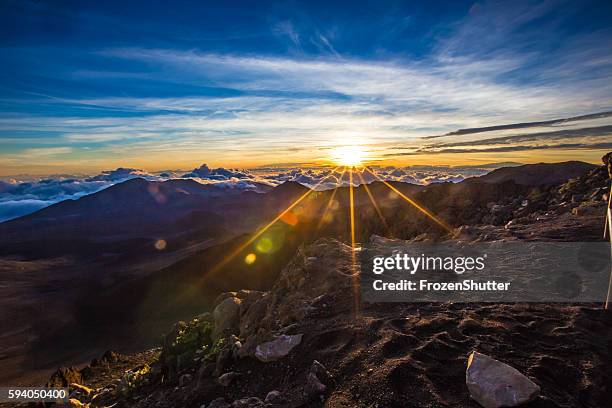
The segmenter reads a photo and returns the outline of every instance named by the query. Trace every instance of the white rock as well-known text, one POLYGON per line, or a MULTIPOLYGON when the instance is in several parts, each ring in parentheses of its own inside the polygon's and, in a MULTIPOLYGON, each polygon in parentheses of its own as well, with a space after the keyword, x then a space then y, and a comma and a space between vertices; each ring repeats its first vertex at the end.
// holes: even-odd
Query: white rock
POLYGON ((540 387, 528 378, 512 367, 488 356, 477 352, 472 352, 469 358, 466 371, 466 382, 471 398, 476 401, 485 408, 490 408, 513 407, 533 400, 540 394, 540 387))
POLYGON ((298 334, 296 335, 281 335, 272 341, 260 344, 256 347, 255 354, 256 358, 263 362, 268 362, 275 361, 286 356, 295 347, 301 343, 303 334, 298 334))

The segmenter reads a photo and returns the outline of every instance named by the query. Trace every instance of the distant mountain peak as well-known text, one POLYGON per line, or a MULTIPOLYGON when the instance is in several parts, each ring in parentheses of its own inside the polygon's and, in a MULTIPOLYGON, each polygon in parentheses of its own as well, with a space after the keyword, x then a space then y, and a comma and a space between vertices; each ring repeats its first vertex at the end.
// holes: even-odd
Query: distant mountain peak
POLYGON ((579 177, 598 166, 588 163, 579 161, 567 161, 558 163, 546 163, 528 164, 519 166, 499 168, 483 176, 469 179, 491 183, 498 183, 508 181, 514 181, 516 184, 538 186, 539 185, 551 185, 560 184, 570 179, 579 177))
POLYGON ((305 191, 309 189, 308 187, 298 182, 294 181, 286 181, 281 184, 273 188, 272 191, 292 191, 301 190, 305 191))

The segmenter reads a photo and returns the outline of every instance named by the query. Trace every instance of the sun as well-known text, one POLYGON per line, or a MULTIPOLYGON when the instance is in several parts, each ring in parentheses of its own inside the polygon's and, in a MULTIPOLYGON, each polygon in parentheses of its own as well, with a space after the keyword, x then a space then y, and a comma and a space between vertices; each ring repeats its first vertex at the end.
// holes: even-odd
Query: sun
POLYGON ((365 151, 362 146, 356 145, 349 145, 345 146, 340 146, 332 149, 331 153, 331 157, 332 161, 340 165, 353 167, 360 166, 366 158, 367 155, 365 151))

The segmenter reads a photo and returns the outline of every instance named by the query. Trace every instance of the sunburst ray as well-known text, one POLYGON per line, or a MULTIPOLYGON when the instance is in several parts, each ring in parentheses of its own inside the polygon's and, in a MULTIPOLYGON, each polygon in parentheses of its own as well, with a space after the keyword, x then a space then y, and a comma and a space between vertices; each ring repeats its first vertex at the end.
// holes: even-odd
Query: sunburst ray
POLYGON ((405 201, 410 204, 437 224, 442 227, 449 232, 452 231, 452 228, 424 207, 412 199, 408 197, 396 188, 373 172, 368 168, 364 167, 366 171, 373 175, 376 179, 380 181, 401 198, 405 201))

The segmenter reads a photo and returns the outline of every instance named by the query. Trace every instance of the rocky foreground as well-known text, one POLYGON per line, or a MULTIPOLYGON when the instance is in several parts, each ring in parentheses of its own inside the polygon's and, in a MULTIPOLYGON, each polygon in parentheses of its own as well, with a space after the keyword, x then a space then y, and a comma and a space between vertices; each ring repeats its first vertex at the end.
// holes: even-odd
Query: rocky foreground
MULTIPOLYGON (((612 313, 603 310, 602 305, 425 303, 371 304, 361 302, 352 248, 334 239, 321 239, 299 250, 268 292, 243 290, 219 295, 213 313, 206 313, 191 321, 178 323, 163 339, 160 348, 128 357, 110 352, 84 369, 61 369, 50 379, 50 385, 70 386, 73 393, 72 406, 113 407, 315 407, 478 407, 474 400, 482 390, 482 369, 469 373, 466 385, 466 367, 475 361, 499 372, 525 374, 514 383, 525 388, 525 407, 605 407, 612 399, 612 313)), ((541 194, 518 202, 509 198, 505 204, 492 203, 490 211, 496 222, 459 227, 442 239, 478 241, 533 240, 556 241, 601 240, 608 187, 607 169, 603 167, 541 194)), ((486 395, 478 401, 484 406, 499 406, 486 395)), ((422 242, 434 238, 426 234, 413 239, 422 242)), ((384 238, 375 238, 368 245, 380 245, 384 238)))
POLYGON ((612 379, 606 366, 611 360, 612 318, 599 307, 524 305, 413 304, 361 305, 356 311, 352 288, 353 280, 347 273, 351 265, 350 248, 332 240, 323 240, 303 250, 288 267, 275 287, 268 293, 241 292, 229 295, 219 302, 213 317, 207 315, 176 328, 167 338, 160 357, 153 351, 147 363, 120 375, 106 384, 100 384, 97 379, 131 358, 118 356, 104 363, 81 371, 81 384, 98 389, 76 393, 78 399, 93 406, 113 406, 205 407, 308 406, 405 406, 424 407, 447 406, 476 406, 470 399, 464 380, 468 354, 475 349, 509 364, 523 372, 541 387, 541 396, 531 407, 605 406, 610 397, 612 379))
POLYGON ((604 407, 612 396, 612 373, 607 366, 612 359, 612 315, 598 306, 499 304, 361 304, 355 297, 351 248, 335 240, 323 239, 300 251, 269 292, 242 291, 220 295, 213 315, 206 314, 188 323, 181 323, 165 338, 162 350, 150 352, 148 361, 127 372, 118 371, 103 385, 98 379, 134 357, 114 356, 78 372, 80 379, 58 374, 53 380, 58 384, 75 380, 92 389, 84 392, 76 384, 73 405, 157 407, 260 407, 264 406, 391 407, 454 407, 479 406, 471 399, 464 379, 468 355, 475 350, 508 364, 525 374, 541 389, 541 394, 529 407, 604 407))

